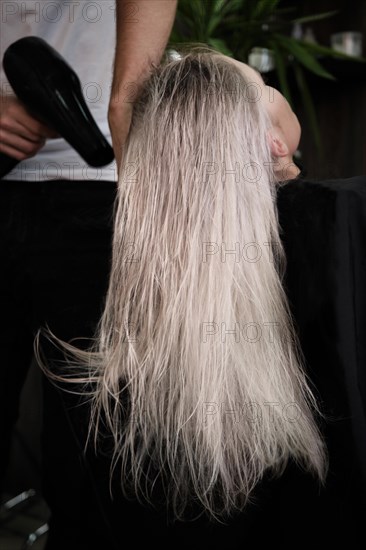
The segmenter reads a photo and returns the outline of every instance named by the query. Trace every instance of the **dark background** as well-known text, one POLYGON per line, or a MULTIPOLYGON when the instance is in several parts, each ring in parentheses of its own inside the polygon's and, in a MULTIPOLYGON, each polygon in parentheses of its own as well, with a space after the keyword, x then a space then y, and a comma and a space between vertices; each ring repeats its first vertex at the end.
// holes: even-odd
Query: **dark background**
MULTIPOLYGON (((366 64, 333 59, 319 60, 338 80, 332 82, 307 72, 310 89, 316 109, 323 148, 323 159, 319 158, 300 98, 297 94, 293 93, 295 103, 294 108, 302 126, 302 136, 299 148, 301 155, 300 163, 304 166, 309 178, 321 179, 334 178, 345 178, 366 173, 366 64)), ((301 0, 297 2, 291 1, 280 3, 285 6, 299 5, 300 16, 335 10, 339 10, 338 14, 327 19, 305 25, 302 28, 311 27, 319 44, 330 47, 330 35, 337 32, 354 31, 362 32, 363 38, 363 56, 366 57, 366 2, 361 0, 319 0, 312 2, 301 0)))
MULTIPOLYGON (((324 60, 324 65, 337 79, 334 83, 308 73, 308 81, 316 107, 324 153, 320 161, 299 95, 293 93, 295 103, 294 107, 303 129, 299 149, 301 153, 300 161, 306 171, 308 177, 317 179, 344 178, 366 173, 366 143, 365 136, 366 114, 366 65, 334 60, 324 60)), ((39 445, 40 435, 41 401, 40 376, 38 369, 32 367, 24 390, 21 414, 14 437, 13 452, 7 482, 7 490, 11 494, 33 487, 37 492, 41 491, 40 473, 41 469, 39 445)), ((338 9, 340 13, 328 19, 308 24, 312 29, 319 44, 330 47, 330 37, 332 33, 344 31, 358 31, 363 33, 363 55, 366 56, 366 2, 361 0, 319 0, 315 2, 300 0, 296 2, 292 0, 283 2, 284 6, 300 5, 299 11, 303 16, 338 9)))
MULTIPOLYGON (((301 155, 300 161, 306 171, 309 178, 324 179, 336 177, 343 178, 366 173, 366 64, 353 63, 335 59, 323 60, 324 66, 338 79, 333 82, 307 73, 312 94, 316 107, 324 152, 323 161, 319 159, 312 134, 308 125, 300 97, 294 93, 295 109, 302 126, 302 136, 299 148, 301 155)), ((41 469, 39 452, 41 391, 38 370, 33 367, 30 373, 28 383, 24 390, 23 407, 14 441, 14 451, 8 478, 8 489, 11 493, 32 486, 40 490, 39 474, 41 469)), ((302 0, 281 2, 283 6, 299 5, 299 15, 309 15, 338 9, 339 13, 331 18, 305 25, 311 27, 319 44, 330 47, 330 37, 332 33, 344 31, 358 31, 363 33, 363 55, 366 56, 366 2, 361 0, 320 0, 313 2, 302 0)))

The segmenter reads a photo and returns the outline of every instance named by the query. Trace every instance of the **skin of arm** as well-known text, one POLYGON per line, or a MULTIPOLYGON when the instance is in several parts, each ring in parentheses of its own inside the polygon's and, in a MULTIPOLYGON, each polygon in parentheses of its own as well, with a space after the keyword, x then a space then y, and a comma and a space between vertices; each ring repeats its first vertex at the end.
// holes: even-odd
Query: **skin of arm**
POLYGON ((177 7, 177 0, 136 0, 132 1, 116 0, 116 14, 117 36, 113 78, 109 107, 108 118, 117 165, 119 168, 122 157, 124 143, 129 131, 134 101, 141 85, 148 76, 152 65, 158 64, 166 47, 174 21, 177 7))

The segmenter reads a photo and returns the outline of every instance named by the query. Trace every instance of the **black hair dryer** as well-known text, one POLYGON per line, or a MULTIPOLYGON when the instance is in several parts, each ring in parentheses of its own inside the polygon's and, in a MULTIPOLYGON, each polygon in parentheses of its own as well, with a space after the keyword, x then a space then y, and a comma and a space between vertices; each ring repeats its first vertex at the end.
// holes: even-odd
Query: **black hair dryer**
MULTIPOLYGON (((6 49, 3 59, 3 67, 10 84, 19 100, 23 102, 30 114, 55 131, 69 143, 90 166, 99 167, 110 164, 114 158, 113 149, 102 134, 88 108, 83 97, 79 78, 61 55, 44 40, 30 35, 13 43, 6 49)), ((0 178, 12 170, 19 161, 0 152, 0 178)))

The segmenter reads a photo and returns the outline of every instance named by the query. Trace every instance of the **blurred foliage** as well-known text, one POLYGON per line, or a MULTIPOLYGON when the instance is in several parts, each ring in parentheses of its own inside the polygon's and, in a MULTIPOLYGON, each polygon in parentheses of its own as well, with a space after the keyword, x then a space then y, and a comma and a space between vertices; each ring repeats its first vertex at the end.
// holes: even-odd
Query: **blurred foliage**
POLYGON ((292 105, 292 96, 289 84, 289 75, 291 70, 302 100, 318 151, 321 152, 321 143, 315 106, 309 87, 307 77, 310 72, 322 78, 336 80, 322 65, 321 60, 326 57, 333 57, 363 62, 365 59, 347 55, 318 44, 294 37, 293 32, 296 24, 303 26, 336 15, 337 10, 303 17, 298 16, 298 6, 283 8, 281 0, 179 0, 175 23, 170 39, 170 45, 190 42, 206 44, 223 53, 244 62, 248 62, 248 56, 252 48, 259 47, 270 49, 274 54, 275 66, 280 90, 292 105))

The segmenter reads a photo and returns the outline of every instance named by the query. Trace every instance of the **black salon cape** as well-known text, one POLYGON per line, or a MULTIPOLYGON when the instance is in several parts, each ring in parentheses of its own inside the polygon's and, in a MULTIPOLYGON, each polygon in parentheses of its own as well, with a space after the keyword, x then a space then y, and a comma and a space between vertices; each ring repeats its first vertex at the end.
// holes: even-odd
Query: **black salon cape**
POLYGON ((324 487, 292 463, 279 479, 264 479, 255 492, 255 500, 245 511, 225 525, 213 524, 204 519, 189 523, 176 523, 168 528, 164 519, 150 509, 133 502, 127 502, 114 490, 115 503, 109 506, 105 489, 109 479, 99 479, 99 497, 104 504, 103 511, 118 548, 142 548, 145 538, 150 547, 200 549, 294 548, 320 546, 327 548, 363 548, 365 543, 366 523, 365 503, 366 483, 366 199, 366 177, 355 177, 350 179, 318 182, 301 179, 294 180, 280 187, 278 193, 279 224, 287 258, 285 285, 306 361, 307 371, 325 417, 320 424, 329 451, 329 473, 324 487), (129 536, 133 544, 126 543, 129 536))

